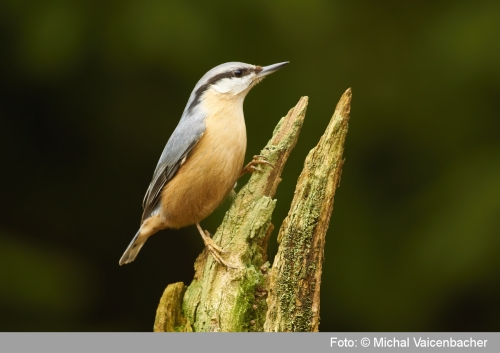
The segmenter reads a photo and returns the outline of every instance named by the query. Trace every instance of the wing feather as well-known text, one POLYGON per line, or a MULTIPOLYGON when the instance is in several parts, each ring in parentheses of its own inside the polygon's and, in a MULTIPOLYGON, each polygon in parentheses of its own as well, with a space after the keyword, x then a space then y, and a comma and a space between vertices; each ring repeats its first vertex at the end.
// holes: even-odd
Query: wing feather
POLYGON ((196 145, 202 136, 205 130, 204 116, 197 114, 191 114, 187 116, 183 116, 166 145, 155 170, 150 184, 143 200, 143 214, 141 222, 148 218, 157 206, 160 199, 161 192, 163 188, 175 175, 181 165, 188 156, 190 152, 196 145))

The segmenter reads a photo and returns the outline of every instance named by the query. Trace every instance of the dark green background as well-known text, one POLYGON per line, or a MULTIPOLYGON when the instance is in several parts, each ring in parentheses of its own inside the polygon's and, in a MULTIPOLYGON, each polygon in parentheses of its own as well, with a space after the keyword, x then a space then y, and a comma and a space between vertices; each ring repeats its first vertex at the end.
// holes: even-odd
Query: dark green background
MULTIPOLYGON (((289 60, 291 64, 265 80, 250 93, 245 104, 248 138, 247 161, 266 144, 277 121, 305 94, 311 99, 301 137, 286 167, 276 196, 278 203, 273 218, 277 229, 286 215, 305 156, 321 136, 343 91, 352 86, 353 96, 350 127, 345 153, 346 161, 326 243, 321 305, 321 330, 397 331, 500 330, 500 1, 490 1, 298 1, 239 1, 95 0, 39 1, 3 0, 0 6, 0 112, 1 188, 0 237, 0 331, 44 331, 151 331, 157 304, 167 283, 192 280, 194 259, 204 246, 194 227, 160 233, 149 240, 134 263, 120 268, 117 262, 139 226, 142 199, 162 149, 178 121, 194 85, 207 70, 226 61, 240 61, 264 65, 289 60)), ((228 207, 225 203, 201 225, 214 233, 228 207)), ((270 253, 276 252, 276 230, 271 241, 270 253)))

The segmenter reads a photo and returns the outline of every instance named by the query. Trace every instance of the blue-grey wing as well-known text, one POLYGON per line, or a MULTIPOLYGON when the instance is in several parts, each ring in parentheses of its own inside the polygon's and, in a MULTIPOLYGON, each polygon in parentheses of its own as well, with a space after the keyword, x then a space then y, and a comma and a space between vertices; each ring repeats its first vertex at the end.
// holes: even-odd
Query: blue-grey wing
POLYGON ((160 199, 160 195, 163 188, 175 175, 181 165, 188 156, 189 152, 195 147, 205 131, 204 116, 194 114, 189 116, 184 116, 181 120, 168 141, 163 151, 153 175, 152 180, 145 195, 143 202, 143 214, 141 222, 148 218, 155 209, 160 199))

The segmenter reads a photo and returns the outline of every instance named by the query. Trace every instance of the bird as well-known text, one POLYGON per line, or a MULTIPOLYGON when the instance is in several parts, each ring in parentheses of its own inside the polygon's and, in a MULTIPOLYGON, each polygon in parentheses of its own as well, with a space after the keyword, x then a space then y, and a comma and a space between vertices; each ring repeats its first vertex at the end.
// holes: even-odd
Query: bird
POLYGON ((119 261, 119 266, 134 261, 145 242, 150 236, 163 229, 176 229, 196 225, 205 245, 219 265, 232 268, 220 255, 225 251, 213 241, 209 232, 202 229, 199 223, 211 214, 233 190, 239 177, 247 172, 253 172, 259 164, 273 165, 262 156, 256 155, 250 163, 243 167, 247 144, 246 128, 243 110, 244 99, 250 90, 267 76, 289 63, 288 61, 266 66, 261 66, 237 62, 228 62, 217 66, 208 71, 196 84, 191 94, 178 124, 166 144, 154 171, 152 179, 143 200, 143 212, 139 229, 119 261))

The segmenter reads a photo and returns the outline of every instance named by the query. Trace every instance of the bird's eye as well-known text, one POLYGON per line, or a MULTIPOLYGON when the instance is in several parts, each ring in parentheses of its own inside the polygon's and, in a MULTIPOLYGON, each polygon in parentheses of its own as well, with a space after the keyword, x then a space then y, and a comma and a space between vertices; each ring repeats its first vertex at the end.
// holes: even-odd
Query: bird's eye
POLYGON ((234 70, 233 73, 235 77, 241 77, 242 75, 242 70, 241 70, 237 69, 239 70, 234 70))

